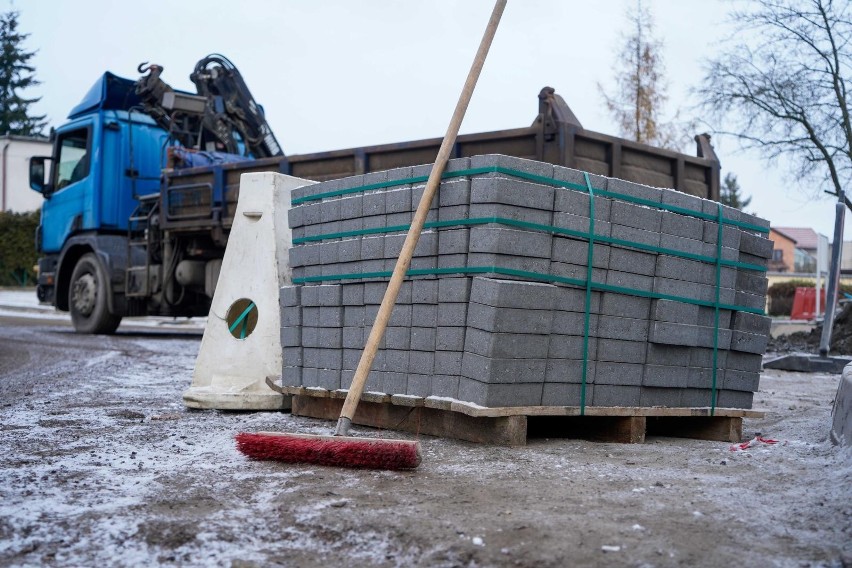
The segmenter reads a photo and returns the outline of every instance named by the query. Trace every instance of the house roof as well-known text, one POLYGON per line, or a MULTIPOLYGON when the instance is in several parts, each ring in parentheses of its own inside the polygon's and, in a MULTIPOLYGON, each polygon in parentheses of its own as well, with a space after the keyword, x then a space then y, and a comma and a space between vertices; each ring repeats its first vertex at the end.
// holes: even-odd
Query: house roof
POLYGON ((815 250, 818 246, 818 235, 812 228, 794 227, 774 227, 775 230, 795 240, 798 247, 799 248, 807 250, 811 249, 815 250))
MULTIPOLYGON (((798 242, 792 237, 776 227, 771 227, 771 232, 769 234, 774 233, 792 242, 794 245, 798 242)), ((772 238, 771 235, 770 238, 772 238)))

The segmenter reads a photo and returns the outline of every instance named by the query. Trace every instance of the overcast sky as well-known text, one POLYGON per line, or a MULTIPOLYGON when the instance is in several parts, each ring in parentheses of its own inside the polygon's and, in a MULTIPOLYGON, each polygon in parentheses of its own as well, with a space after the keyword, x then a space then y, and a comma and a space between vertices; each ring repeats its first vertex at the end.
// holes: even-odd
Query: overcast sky
MULTIPOLYGON (((44 1, 2 0, 6 7, 20 11, 20 29, 30 35, 26 47, 38 51, 34 61, 41 85, 31 93, 43 97, 34 109, 57 127, 104 70, 135 80, 137 64, 147 60, 166 67, 162 78, 174 87, 194 91, 188 77, 196 61, 213 52, 223 53, 237 65, 256 99, 265 107, 267 118, 287 155, 442 136, 493 6, 492 0, 360 0, 240 0, 149 0, 140 4, 108 0, 44 1)), ((555 87, 587 129, 617 136, 618 130, 605 109, 597 84, 612 87, 615 61, 627 26, 624 15, 633 0, 510 0, 460 132, 469 133, 527 126, 537 116, 537 93, 544 85, 555 87)), ((663 40, 670 98, 669 115, 680 109, 683 117, 697 116, 688 90, 702 79, 702 62, 732 30, 725 17, 734 4, 717 0, 648 1, 655 15, 657 35, 663 40)), ((713 137, 723 172, 735 172, 746 195, 754 196, 750 210, 770 219, 775 226, 809 226, 830 237, 833 230, 833 204, 829 199, 809 200, 820 188, 805 188, 785 175, 785 165, 770 166, 740 149, 734 140, 713 137)), ((852 238, 852 223, 847 223, 847 239, 852 238)))

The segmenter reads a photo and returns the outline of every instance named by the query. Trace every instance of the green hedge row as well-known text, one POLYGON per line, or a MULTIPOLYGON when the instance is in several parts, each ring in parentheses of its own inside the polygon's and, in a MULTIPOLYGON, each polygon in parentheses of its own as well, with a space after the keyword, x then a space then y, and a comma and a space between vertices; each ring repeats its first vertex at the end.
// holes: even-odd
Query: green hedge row
POLYGON ((35 284, 36 274, 34 268, 37 262, 38 256, 35 246, 35 233, 39 223, 40 211, 25 213, 0 212, 0 286, 22 286, 35 284))

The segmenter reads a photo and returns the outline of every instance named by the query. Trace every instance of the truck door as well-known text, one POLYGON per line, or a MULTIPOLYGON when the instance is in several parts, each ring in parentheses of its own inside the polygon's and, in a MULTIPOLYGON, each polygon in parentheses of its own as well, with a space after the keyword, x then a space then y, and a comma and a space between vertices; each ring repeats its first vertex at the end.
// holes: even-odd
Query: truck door
POLYGON ((130 212, 122 209, 123 202, 129 198, 124 193, 125 168, 129 167, 124 162, 127 150, 124 146, 126 136, 122 131, 124 126, 117 120, 103 121, 102 142, 99 146, 102 153, 101 166, 100 203, 100 210, 99 215, 101 228, 108 229, 122 228, 126 229, 127 217, 130 212))
POLYGON ((55 157, 52 182, 55 189, 43 208, 43 247, 45 252, 58 252, 69 235, 76 231, 83 229, 87 221, 91 222, 92 206, 91 127, 86 126, 61 133, 57 136, 55 157))
POLYGON ((102 229, 108 230, 115 229, 127 230, 129 218, 139 203, 138 196, 159 192, 160 184, 160 171, 164 161, 161 157, 165 155, 165 145, 167 134, 147 116, 136 113, 132 115, 116 112, 105 117, 101 141, 100 177, 101 205, 100 220, 102 229))

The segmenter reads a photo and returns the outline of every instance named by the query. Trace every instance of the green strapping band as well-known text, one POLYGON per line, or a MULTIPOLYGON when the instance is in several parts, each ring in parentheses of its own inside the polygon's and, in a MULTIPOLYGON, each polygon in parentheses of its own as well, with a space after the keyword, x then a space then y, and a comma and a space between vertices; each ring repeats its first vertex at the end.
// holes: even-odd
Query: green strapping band
POLYGON ((246 336, 248 320, 247 316, 255 307, 255 303, 251 302, 240 315, 229 327, 229 332, 233 333, 233 332, 241 322, 243 325, 240 334, 240 339, 244 339, 246 336))
POLYGON ((589 234, 587 252, 587 266, 586 289, 584 307, 583 359, 582 375, 580 399, 580 414, 585 415, 585 408, 587 383, 588 354, 591 298, 593 275, 594 236, 595 210, 595 195, 588 175, 584 171, 584 176, 588 187, 589 197, 589 234))
MULTIPOLYGON (((418 176, 414 177, 364 185, 307 196, 291 199, 291 205, 298 205, 305 202, 322 200, 328 198, 337 197, 374 190, 411 184, 424 182, 428 181, 428 176, 418 176)), ((464 172, 471 172, 476 170, 465 170, 462 172, 446 172, 440 178, 445 179, 467 175, 476 175, 464 172)))
MULTIPOLYGON (((594 189, 598 196, 607 197, 668 211, 705 220, 715 221, 762 233, 770 233, 768 228, 736 220, 705 213, 690 210, 677 206, 659 203, 636 197, 600 189, 594 189)), ((497 166, 474 168, 444 173, 440 178, 447 179, 493 173, 499 173, 543 184, 590 193, 591 185, 585 186, 571 182, 497 166)), ((375 183, 291 199, 291 205, 298 205, 303 203, 385 188, 424 182, 428 181, 428 176, 419 176, 409 178, 375 183)), ((582 172, 587 177, 588 173, 582 172)))
MULTIPOLYGON (((411 269, 406 272, 407 276, 422 276, 456 274, 498 274, 514 276, 537 281, 559 283, 584 288, 588 285, 585 280, 495 266, 484 266, 476 267, 464 266, 458 267, 419 269, 411 269)), ((599 283, 591 281, 592 290, 610 292, 646 298, 668 300, 711 308, 717 306, 714 302, 674 295, 653 292, 599 283)), ((389 278, 393 271, 376 271, 372 272, 340 274, 300 277, 292 279, 294 284, 302 284, 329 281, 389 278)), ((763 315, 763 310, 742 306, 719 303, 718 308, 735 311, 743 311, 756 314, 763 315)))
MULTIPOLYGON (((664 254, 716 265, 718 258, 713 257, 625 240, 581 231, 499 217, 483 217, 424 223, 424 229, 458 226, 471 226, 489 224, 496 224, 573 237, 586 240, 593 238, 598 241, 620 246, 624 246, 658 254, 664 254)), ((302 237, 297 238, 292 241, 294 245, 360 236, 373 235, 408 231, 411 225, 396 225, 390 226, 347 231, 302 237)), ((723 266, 765 272, 767 268, 752 264, 735 261, 721 260, 723 266)))

